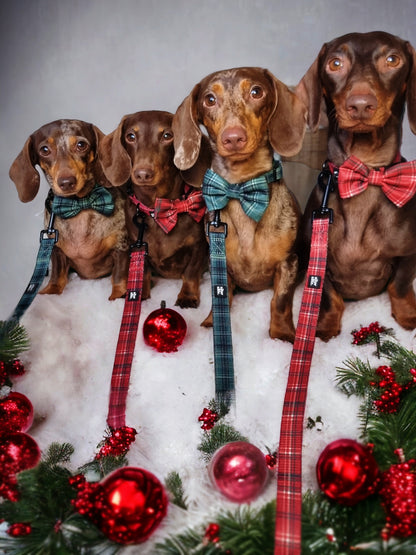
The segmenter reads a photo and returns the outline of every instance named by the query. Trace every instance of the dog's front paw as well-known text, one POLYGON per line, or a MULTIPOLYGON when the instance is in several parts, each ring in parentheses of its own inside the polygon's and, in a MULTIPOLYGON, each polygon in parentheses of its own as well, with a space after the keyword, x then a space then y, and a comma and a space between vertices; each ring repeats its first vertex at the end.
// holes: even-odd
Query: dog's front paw
POLYGON ((269 335, 271 339, 278 339, 284 341, 291 342, 289 343, 294 343, 295 337, 295 331, 293 325, 283 326, 278 326, 271 324, 269 330, 269 335))
POLYGON ((176 301, 175 305, 180 307, 181 308, 197 308, 199 305, 199 298, 194 296, 188 297, 179 295, 176 301))
POLYGON ((126 283, 122 284, 114 284, 112 290, 110 297, 109 295, 109 300, 111 301, 116 299, 125 297, 126 292, 127 288, 126 283))
POLYGON ((55 294, 59 295, 62 293, 65 286, 66 285, 62 286, 56 283, 53 283, 49 282, 47 286, 45 286, 41 291, 40 289, 39 294, 55 294))
POLYGON ((209 314, 201 324, 202 327, 204 327, 208 328, 213 327, 213 321, 212 312, 211 310, 209 314))

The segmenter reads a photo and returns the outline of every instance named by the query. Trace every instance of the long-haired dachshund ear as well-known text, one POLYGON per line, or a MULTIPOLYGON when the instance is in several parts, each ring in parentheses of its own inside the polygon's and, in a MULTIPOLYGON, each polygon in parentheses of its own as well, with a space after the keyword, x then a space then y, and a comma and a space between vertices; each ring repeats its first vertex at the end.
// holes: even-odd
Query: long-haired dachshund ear
POLYGON ((40 183, 40 177, 39 173, 36 169, 36 161, 35 154, 33 151, 33 141, 31 135, 26 141, 22 150, 11 165, 9 172, 9 176, 16 186, 19 198, 23 202, 28 202, 34 199, 39 189, 40 183))
POLYGON ((409 123, 411 129, 414 134, 416 134, 416 51, 408 41, 406 45, 408 49, 412 66, 409 76, 407 84, 406 98, 407 100, 407 111, 409 123))
POLYGON ((278 153, 285 156, 292 156, 298 153, 302 146, 304 136, 306 128, 306 108, 302 101, 283 83, 276 78, 267 70, 265 70, 267 75, 272 81, 274 85, 276 98, 275 103, 275 107, 268 124, 269 138, 271 144, 274 150, 278 153))
POLYGON ((319 55, 309 68, 298 84, 295 89, 295 93, 301 100, 304 103, 308 110, 307 121, 309 127, 312 132, 316 131, 320 121, 323 92, 320 75, 320 61, 326 51, 326 44, 324 44, 321 49, 319 55))
POLYGON ((98 184, 105 187, 109 187, 112 185, 104 173, 101 161, 99 155, 99 148, 101 143, 105 136, 103 132, 99 128, 93 124, 89 124, 92 132, 95 137, 95 146, 94 150, 95 154, 95 159, 93 163, 93 168, 95 180, 98 184))
POLYGON ((99 157, 104 174, 113 186, 120 186, 124 184, 129 180, 131 172, 131 161, 122 143, 122 136, 125 119, 129 116, 124 116, 119 125, 115 130, 101 139, 98 147, 99 157))
POLYGON ((177 168, 181 170, 187 170, 196 164, 200 152, 202 132, 199 127, 197 115, 196 99, 199 92, 200 84, 194 86, 190 95, 186 97, 177 110, 173 118, 172 127, 174 138, 174 150, 175 148, 174 162, 177 168))

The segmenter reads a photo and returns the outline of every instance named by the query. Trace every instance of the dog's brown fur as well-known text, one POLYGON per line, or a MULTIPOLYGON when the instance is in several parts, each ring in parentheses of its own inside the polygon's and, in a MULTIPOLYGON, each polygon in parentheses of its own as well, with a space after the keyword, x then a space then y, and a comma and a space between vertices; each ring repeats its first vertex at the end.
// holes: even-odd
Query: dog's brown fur
MULTIPOLYGON (((100 146, 100 157, 105 173, 115 186, 121 186, 129 181, 137 199, 150 208, 154 207, 155 198, 178 199, 185 193, 185 183, 179 171, 173 163, 173 143, 172 122, 173 114, 163 111, 144 111, 124 116, 116 129, 104 138, 100 146)), ((182 308, 196 308, 200 301, 200 284, 201 276, 208 266, 208 253, 202 220, 199 224, 187 213, 178 214, 178 220, 174 228, 167 235, 149 215, 145 219, 146 228, 143 239, 148 243, 148 254, 143 289, 142 299, 150 298, 151 278, 151 268, 164 278, 182 279, 182 286, 175 303, 182 308)), ((136 242, 138 230, 133 221, 136 210, 134 203, 127 199, 126 208, 126 223, 131 240, 136 242)))
MULTIPOLYGON (((386 167, 393 163, 400 149, 402 134, 402 120, 406 101, 411 130, 416 134, 416 54, 412 46, 406 41, 385 32, 354 33, 339 37, 322 46, 320 53, 297 87, 296 92, 308 107, 308 124, 315 131, 319 122, 322 99, 325 103, 328 122, 328 159, 338 167, 350 156, 354 155, 370 168, 386 167)), ((317 335, 326 341, 340 332, 345 300, 363 299, 380 293, 387 288, 391 303, 392 313, 399 324, 406 329, 414 329, 416 325, 416 300, 412 283, 416 275, 416 196, 401 208, 397 208, 384 195, 380 188, 371 186, 360 195, 342 201, 337 191, 329 195, 329 207, 334 211, 334 223, 330 226, 327 269, 317 335)), ((303 258, 306 260, 310 236, 312 210, 320 206, 323 192, 316 186, 306 206, 303 223, 305 242, 303 258)))
MULTIPOLYGON (((212 169, 231 183, 241 183, 269 171, 272 167, 273 150, 281 154, 292 155, 300 149, 305 131, 305 109, 294 94, 267 70, 259 68, 250 67, 218 71, 206 77, 194 87, 191 93, 182 103, 176 112, 173 124, 175 148, 175 163, 182 170, 192 170, 199 165, 201 152, 201 141, 205 140, 200 129, 201 123, 207 130, 212 159, 212 169)), ((270 202, 261 220, 257 223, 245 214, 238 200, 231 200, 221 212, 221 220, 227 224, 226 252, 230 303, 236 286, 248 291, 260 291, 270 287, 275 288, 271 304, 270 337, 290 341, 294 340, 292 305, 297 269, 297 259, 293 248, 297 235, 300 213, 296 202, 282 180, 269 186, 270 202)), ((212 314, 203 324, 212 326, 212 314)))
MULTIPOLYGON (((44 125, 29 136, 22 149, 10 168, 10 177, 15 184, 21 201, 25 203, 34 199, 40 187, 40 176, 36 166, 40 166, 54 194, 65 197, 83 197, 89 194, 96 184, 108 187, 115 201, 115 209, 113 215, 105 216, 93 210, 83 210, 77 215, 69 219, 55 218, 54 227, 59 233, 57 243, 52 251, 51 264, 51 276, 48 284, 39 293, 61 294, 68 281, 68 271, 74 269, 80 277, 88 279, 100 278, 112 274, 112 290, 109 300, 122 297, 126 291, 129 260, 127 234, 125 227, 124 200, 120 192, 111 188, 111 184, 104 177, 97 155, 98 143, 104 135, 95 125, 82 121, 61 119, 44 125)), ((49 222, 49 213, 45 209, 45 222, 49 222)))

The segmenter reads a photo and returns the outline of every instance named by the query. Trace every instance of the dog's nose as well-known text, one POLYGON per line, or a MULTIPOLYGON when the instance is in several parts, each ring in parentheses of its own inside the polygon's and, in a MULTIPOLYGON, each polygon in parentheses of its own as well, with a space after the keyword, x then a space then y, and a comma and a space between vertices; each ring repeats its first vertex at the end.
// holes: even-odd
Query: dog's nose
POLYGON ((57 179, 57 183, 60 188, 63 192, 68 192, 72 191, 75 187, 77 182, 76 177, 72 175, 67 175, 69 176, 62 176, 57 179))
POLYGON ((150 182, 153 180, 154 176, 154 172, 152 168, 146 167, 142 167, 134 170, 134 174, 135 178, 138 183, 145 183, 150 182))
POLYGON ((244 148, 247 142, 247 136, 245 131, 242 127, 238 126, 229 127, 224 130, 221 136, 221 141, 226 150, 232 151, 241 150, 244 148))
POLYGON ((353 94, 348 97, 346 101, 346 108, 350 116, 354 119, 364 119, 372 117, 372 116, 377 108, 377 99, 374 94, 368 93, 370 94, 353 94))

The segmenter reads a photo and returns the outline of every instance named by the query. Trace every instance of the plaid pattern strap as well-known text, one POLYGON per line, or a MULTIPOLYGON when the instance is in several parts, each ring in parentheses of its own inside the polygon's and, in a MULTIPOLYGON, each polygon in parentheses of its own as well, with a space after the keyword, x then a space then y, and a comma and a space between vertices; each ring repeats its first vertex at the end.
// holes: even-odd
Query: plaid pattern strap
POLYGON ((131 368, 135 347, 137 333, 141 310, 141 302, 146 251, 143 249, 131 252, 128 281, 123 314, 120 328, 113 369, 107 423, 111 429, 116 429, 125 425, 126 402, 130 379, 131 368))
POLYGON ((275 541, 275 555, 300 555, 301 551, 302 480, 302 447, 304 415, 310 367, 314 348, 315 335, 322 293, 326 264, 329 218, 314 218, 310 258, 302 299, 285 396, 281 423, 278 459, 275 541))
POLYGON ((349 198, 361 193, 366 190, 369 185, 381 187, 387 198, 397 206, 400 207, 404 206, 416 193, 416 161, 397 163, 387 168, 381 168, 377 170, 370 169, 357 158, 351 155, 339 168, 338 181, 338 187, 341 198, 349 198))
POLYGON ((228 293, 228 287, 226 261, 225 240, 225 232, 217 231, 209 231, 209 247, 210 253, 213 327, 214 362, 215 366, 215 393, 217 402, 229 406, 235 401, 234 371, 232 337, 228 293))

